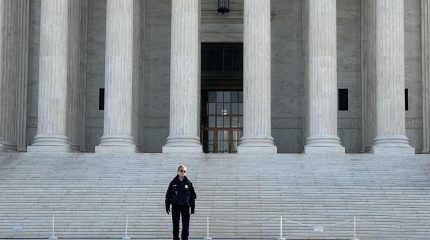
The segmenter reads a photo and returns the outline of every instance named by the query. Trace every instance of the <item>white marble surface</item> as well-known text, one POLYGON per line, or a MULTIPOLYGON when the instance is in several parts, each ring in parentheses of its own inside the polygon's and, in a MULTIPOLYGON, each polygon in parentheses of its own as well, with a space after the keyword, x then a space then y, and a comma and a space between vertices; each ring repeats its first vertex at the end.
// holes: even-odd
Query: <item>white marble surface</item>
POLYGON ((405 81, 404 24, 404 0, 379 0, 374 2, 375 13, 374 22, 375 29, 374 34, 375 47, 376 93, 375 101, 376 109, 375 127, 376 135, 373 147, 372 152, 377 153, 390 153, 394 152, 403 153, 415 153, 415 149, 409 146, 409 140, 406 136, 405 127, 405 81))
POLYGON ((375 9, 372 1, 366 0, 362 2, 363 15, 362 18, 362 31, 361 31, 363 42, 362 53, 363 57, 362 62, 362 87, 363 91, 362 104, 362 120, 363 124, 362 133, 362 152, 370 152, 376 135, 375 128, 375 113, 376 109, 375 102, 376 75, 375 54, 375 43, 374 39, 375 35, 374 33, 375 29, 374 19, 375 15, 375 9))
POLYGON ((240 140, 238 151, 241 154, 273 154, 277 152, 271 133, 271 34, 270 11, 270 1, 249 0, 244 2, 244 9, 243 66, 243 135, 240 140))
POLYGON ((69 151, 70 147, 66 135, 67 123, 67 101, 68 93, 67 89, 68 37, 68 18, 69 0, 41 0, 40 46, 39 51, 39 81, 37 134, 32 145, 27 149, 30 151, 69 151))
POLYGON ((138 104, 133 97, 133 88, 138 86, 133 85, 134 43, 134 21, 136 21, 134 12, 135 4, 135 0, 107 0, 106 28, 106 44, 105 67, 105 95, 104 118, 104 132, 99 144, 96 148, 96 152, 116 152, 120 151, 129 152, 136 152, 135 140, 132 133, 134 121, 133 120, 133 114, 134 104, 138 104))
POLYGON ((199 136, 199 129, 200 125, 199 121, 200 107, 200 59, 200 41, 199 37, 200 17, 200 0, 194 0, 182 1, 180 0, 172 0, 171 32, 170 91, 170 109, 169 136, 166 144, 162 147, 162 152, 166 153, 179 152, 194 152, 198 153, 202 152, 202 147, 199 136))
POLYGON ((409 109, 405 114, 406 122, 405 120, 406 136, 410 139, 409 144, 414 147, 417 153, 422 152, 423 146, 423 115, 422 72, 421 29, 421 23, 420 10, 421 0, 413 0, 409 1, 405 1, 404 8, 405 40, 405 88, 407 88, 409 92, 408 103, 409 101, 409 109))
POLYGON ((29 36, 30 0, 18 0, 18 10, 17 14, 18 22, 18 38, 17 42, 18 46, 18 51, 15 53, 19 55, 18 59, 17 68, 18 72, 17 81, 17 127, 16 131, 17 145, 17 151, 26 151, 27 149, 27 92, 28 81, 29 49, 29 36))
POLYGON ((344 153, 345 149, 340 144, 340 139, 337 135, 337 39, 336 30, 337 26, 336 21, 336 0, 310 0, 306 2, 307 18, 306 39, 306 54, 308 58, 305 64, 305 69, 306 83, 305 87, 307 108, 305 117, 306 129, 305 153, 322 153, 326 152, 335 153, 344 153))
POLYGON ((421 32, 422 38, 421 42, 422 52, 422 101, 423 111, 422 109, 423 117, 423 147, 422 151, 426 153, 430 152, 430 14, 430 0, 421 0, 421 32))
POLYGON ((426 240, 430 234, 430 184, 430 156, 422 154, 413 156, 377 156, 369 154, 347 154, 341 157, 315 156, 300 154, 286 154, 255 156, 208 154, 201 156, 186 154, 168 156, 164 154, 123 154, 115 156, 100 156, 96 154, 77 153, 69 154, 23 154, 0 155, 0 215, 2 223, 0 234, 3 238, 47 239, 51 232, 51 214, 56 216, 56 234, 59 239, 121 239, 124 233, 125 217, 129 216, 129 235, 131 239, 170 239, 171 231, 167 229, 172 217, 164 211, 164 197, 169 182, 175 176, 178 163, 187 165, 187 174, 193 183, 197 194, 195 215, 191 215, 190 239, 203 239, 206 233, 206 216, 210 216, 211 237, 219 239, 274 239, 279 236, 279 216, 284 218, 284 236, 290 239, 333 239, 351 239, 353 226, 352 222, 324 228, 325 232, 313 232, 313 225, 328 225, 350 219, 354 216, 363 221, 357 224, 357 238, 371 240, 426 240), (305 223, 311 226, 303 226, 289 223, 286 219, 305 223), (11 230, 20 223, 24 231, 18 233, 11 230))
POLYGON ((18 85, 16 80, 18 76, 18 72, 16 66, 18 63, 18 33, 16 30, 18 26, 18 20, 17 16, 18 12, 18 1, 6 0, 0 3, 0 26, 2 30, 0 34, 0 151, 15 151, 17 148, 17 127, 16 123, 17 117, 17 91, 18 85))
POLYGON ((40 32, 40 10, 41 4, 40 0, 30 0, 29 29, 28 69, 27 92, 27 104, 26 121, 27 125, 26 134, 26 145, 29 146, 34 142, 34 138, 37 134, 37 120, 38 116, 37 109, 38 102, 39 60, 40 32))
MULTIPOLYGON (((272 134, 279 152, 302 152, 304 144, 303 120, 304 99, 302 41, 302 0, 271 0, 272 51, 271 68, 272 95, 271 114, 272 134)), ((146 1, 144 37, 146 41, 144 55, 145 76, 140 81, 144 86, 141 91, 143 95, 140 107, 141 133, 138 143, 146 152, 160 152, 169 133, 170 37, 171 0, 146 1)), ((338 87, 349 89, 349 110, 338 112, 338 134, 347 152, 358 152, 362 149, 361 136, 362 125, 367 126, 361 120, 361 56, 360 21, 361 13, 360 0, 337 0, 337 17, 338 87)), ((88 2, 89 9, 87 72, 85 145, 86 151, 93 151, 103 133, 103 111, 98 110, 98 98, 99 88, 104 88, 106 0, 93 0, 88 2)), ((406 113, 406 134, 412 144, 421 150, 423 141, 422 118, 421 55, 420 0, 409 0, 405 7, 405 80, 406 86, 409 90, 409 109, 406 113)), ((231 0, 232 12, 225 15, 217 14, 212 0, 202 0, 202 41, 241 41, 243 29, 243 0, 231 0)), ((38 81, 40 20, 40 0, 31 0, 28 91, 27 145, 31 145, 33 139, 36 134, 38 81)))
POLYGON ((79 0, 75 0, 69 2, 68 37, 68 79, 67 124, 67 134, 72 150, 77 151, 84 150, 83 134, 85 133, 83 126, 85 126, 84 118, 85 114, 84 101, 85 101, 86 77, 85 73, 86 66, 85 62, 86 52, 86 27, 87 1, 79 0))
POLYGON ((87 65, 86 74, 86 79, 85 132, 85 147, 86 151, 93 152, 95 151, 95 146, 99 144, 99 140, 103 135, 104 111, 99 109, 99 97, 100 89, 105 87, 105 59, 106 37, 106 0, 95 0, 93 1, 88 1, 88 14, 87 53, 86 61, 87 65))

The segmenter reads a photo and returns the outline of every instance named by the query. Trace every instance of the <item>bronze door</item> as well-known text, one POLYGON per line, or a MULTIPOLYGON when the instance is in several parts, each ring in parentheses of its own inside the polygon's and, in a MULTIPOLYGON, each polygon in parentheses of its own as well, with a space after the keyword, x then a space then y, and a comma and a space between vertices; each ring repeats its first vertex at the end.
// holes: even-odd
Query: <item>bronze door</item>
POLYGON ((237 147, 239 143, 243 128, 243 92, 235 90, 223 91, 211 91, 210 90, 202 92, 202 114, 201 139, 204 151, 207 153, 230 153, 237 152, 237 147))

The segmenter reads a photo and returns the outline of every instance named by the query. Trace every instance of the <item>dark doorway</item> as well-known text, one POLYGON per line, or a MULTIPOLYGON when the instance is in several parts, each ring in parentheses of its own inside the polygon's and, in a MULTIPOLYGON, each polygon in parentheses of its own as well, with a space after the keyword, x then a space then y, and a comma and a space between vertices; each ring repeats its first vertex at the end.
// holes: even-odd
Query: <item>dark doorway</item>
POLYGON ((237 147, 242 136, 243 122, 243 43, 202 43, 201 70, 201 91, 201 139, 204 151, 207 153, 232 153, 237 152, 237 147))

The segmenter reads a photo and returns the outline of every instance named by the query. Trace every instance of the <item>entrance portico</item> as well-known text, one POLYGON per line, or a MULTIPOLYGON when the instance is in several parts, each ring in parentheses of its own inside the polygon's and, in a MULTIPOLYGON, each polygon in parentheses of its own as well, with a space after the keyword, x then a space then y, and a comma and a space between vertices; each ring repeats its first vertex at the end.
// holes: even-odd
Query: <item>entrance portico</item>
MULTIPOLYGON (((184 1, 172 0, 144 4, 139 0, 58 1, 42 0, 38 2, 5 0, 0 12, 5 36, 0 44, 2 59, 0 126, 0 138, 3 151, 29 150, 34 151, 85 151, 85 142, 93 141, 97 152, 134 152, 146 148, 141 146, 152 137, 163 138, 163 143, 157 143, 156 151, 203 153, 201 108, 201 44, 217 40, 207 34, 209 28, 216 29, 207 17, 202 17, 201 0, 184 1), (157 38, 160 42, 169 40, 169 61, 152 64, 155 54, 163 55, 154 36, 149 41, 144 34, 158 34, 160 29, 151 29, 168 18, 154 21, 164 8, 152 8, 169 2, 169 18, 169 34, 157 38), (154 109, 144 111, 158 93, 153 93, 148 101, 145 91, 159 91, 148 81, 156 78, 167 76, 169 89, 168 97, 160 96, 161 100, 168 99, 168 103, 156 105, 170 109, 168 113, 154 109), (104 88, 106 105, 102 109, 91 109, 95 103, 89 100, 99 88, 104 88), (28 28, 22 27, 19 34, 8 34, 9 30, 25 25, 30 11, 36 19, 38 13, 41 20, 28 28), (25 49, 23 42, 33 28, 40 32, 29 37, 32 61, 25 61, 25 49), (160 71, 168 64, 169 71, 142 73, 144 64, 159 65, 160 71), (29 65, 33 77, 30 94, 26 93, 26 77, 22 74, 29 65), (99 49, 86 51, 86 43, 92 41, 95 46, 101 38, 105 44, 99 49), (94 19, 105 21, 106 25, 96 29, 94 19), (103 84, 97 87, 92 78, 103 78, 103 84), (21 64, 16 68, 11 68, 6 59, 21 64), (87 10, 105 12, 97 18, 87 10), (9 81, 15 76, 22 76, 22 82, 9 81), (106 34, 90 35, 103 28, 106 34), (103 61, 92 61, 99 55, 103 56, 103 61), (98 132, 88 133, 95 125, 98 132), (26 111, 24 102, 31 104, 26 111), (154 132, 147 135, 147 128, 154 132), (34 45, 34 36, 39 38, 34 45), (15 53, 9 50, 19 48, 15 53), (148 84, 151 88, 143 90, 148 84)), ((376 153, 414 153, 408 138, 415 131, 414 144, 419 138, 426 139, 418 143, 427 143, 428 134, 420 132, 419 128, 428 130, 428 117, 414 118, 405 113, 405 84, 408 73, 405 45, 405 23, 398 20, 405 17, 404 1, 362 0, 363 31, 362 35, 363 61, 360 66, 363 70, 363 89, 357 95, 369 100, 363 101, 362 120, 346 124, 338 121, 339 117, 349 118, 348 114, 339 114, 337 92, 343 77, 338 67, 345 63, 337 59, 350 57, 339 51, 339 29, 339 3, 333 0, 314 1, 308 0, 286 6, 285 2, 246 0, 242 2, 233 2, 232 9, 221 21, 234 25, 227 30, 233 32, 241 25, 240 35, 234 35, 233 43, 243 41, 243 135, 238 141, 237 152, 271 154, 286 151, 285 145, 295 141, 307 153, 344 153, 348 144, 362 145, 364 150, 376 153), (279 70, 283 63, 286 54, 277 56, 277 51, 285 50, 279 40, 290 41, 289 36, 279 32, 279 18, 293 14, 291 8, 303 10, 297 17, 302 25, 297 34, 301 43, 290 48, 288 54, 295 50, 304 56, 294 66, 304 65, 297 80, 304 83, 302 95, 295 96, 299 105, 292 107, 284 103, 293 96, 282 96, 281 88, 298 87, 287 81, 290 76, 279 70), (353 125, 355 135, 345 140, 339 129, 353 125), (301 108, 303 115, 297 114, 294 108, 301 108), (357 139, 362 137, 362 141, 351 143, 351 139, 357 139), (289 136, 294 130, 298 134, 289 136)), ((428 25, 422 24, 423 63, 427 60, 428 41, 425 29, 428 25)), ((423 102, 416 114, 426 116, 428 92, 423 89, 421 98, 423 102)), ((422 0, 422 22, 426 22, 428 4, 422 0)), ((423 87, 427 86, 428 76, 423 74, 423 87)), ((427 65, 422 64, 424 74, 427 65)))

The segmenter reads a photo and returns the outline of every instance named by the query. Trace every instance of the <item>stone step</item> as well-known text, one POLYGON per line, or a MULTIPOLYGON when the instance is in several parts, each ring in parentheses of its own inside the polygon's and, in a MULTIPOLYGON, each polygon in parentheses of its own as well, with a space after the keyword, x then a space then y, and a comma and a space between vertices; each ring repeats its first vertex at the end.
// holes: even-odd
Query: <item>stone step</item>
POLYGON ((352 222, 326 228, 323 233, 313 232, 313 226, 337 223, 354 217, 367 222, 357 222, 357 234, 360 239, 428 239, 430 232, 430 157, 418 155, 411 157, 376 157, 372 155, 347 155, 340 157, 308 157, 304 155, 279 155, 268 157, 243 157, 236 155, 208 155, 203 157, 189 156, 172 157, 161 154, 138 154, 125 157, 102 157, 95 154, 81 154, 57 156, 47 155, 42 157, 25 154, 14 154, 0 157, 0 239, 49 238, 52 214, 56 214, 58 239, 119 239, 123 236, 125 215, 130 215, 129 235, 134 239, 170 239, 171 233, 167 227, 172 219, 164 211, 164 195, 169 181, 173 178, 178 161, 188 166, 188 173, 195 186, 198 195, 196 212, 191 221, 191 239, 201 239, 205 236, 206 216, 211 216, 211 234, 214 239, 275 239, 279 234, 279 215, 284 217, 284 234, 287 239, 352 239, 352 222), (17 224, 23 225, 23 232, 14 233, 12 227, 17 224), (291 223, 288 219, 307 224, 303 226, 291 223))

